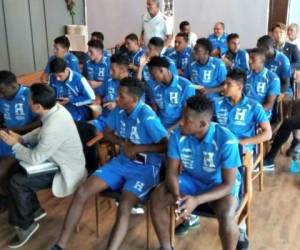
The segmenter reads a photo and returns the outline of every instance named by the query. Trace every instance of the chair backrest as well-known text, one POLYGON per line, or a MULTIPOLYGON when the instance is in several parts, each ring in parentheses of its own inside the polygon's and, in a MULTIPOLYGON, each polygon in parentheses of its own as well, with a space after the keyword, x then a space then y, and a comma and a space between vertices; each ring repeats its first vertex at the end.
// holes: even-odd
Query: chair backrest
POLYGON ((99 163, 97 149, 97 145, 88 146, 87 143, 89 141, 96 136, 96 128, 91 124, 84 122, 76 122, 76 124, 79 134, 83 147, 85 157, 86 161, 86 168, 89 174, 93 173, 98 167, 98 161, 99 163))

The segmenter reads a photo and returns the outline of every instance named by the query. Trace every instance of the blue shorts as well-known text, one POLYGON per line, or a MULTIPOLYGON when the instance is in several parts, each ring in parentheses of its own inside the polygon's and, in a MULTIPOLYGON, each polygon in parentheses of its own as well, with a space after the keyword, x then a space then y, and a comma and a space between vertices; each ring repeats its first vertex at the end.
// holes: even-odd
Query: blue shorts
POLYGON ((123 156, 117 156, 109 162, 95 171, 92 176, 97 176, 106 183, 113 190, 123 190, 132 193, 142 201, 145 201, 150 190, 154 187, 159 183, 159 167, 152 165, 143 165, 133 162, 129 160, 123 156))
POLYGON ((0 157, 9 156, 13 156, 12 147, 8 145, 2 140, 0 138, 0 157))
MULTIPOLYGON (((185 172, 183 172, 178 178, 180 193, 183 195, 189 195, 194 196, 202 194, 207 192, 216 186, 220 184, 219 183, 215 184, 205 184, 189 174, 185 172)), ((230 195, 234 197, 239 201, 241 184, 241 176, 238 172, 237 175, 236 181, 230 195)))

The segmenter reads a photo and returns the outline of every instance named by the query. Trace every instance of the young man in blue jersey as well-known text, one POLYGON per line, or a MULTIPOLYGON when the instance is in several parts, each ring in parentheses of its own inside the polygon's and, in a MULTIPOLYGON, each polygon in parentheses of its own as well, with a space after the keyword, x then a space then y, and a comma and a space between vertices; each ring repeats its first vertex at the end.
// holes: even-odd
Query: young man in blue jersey
POLYGON ((220 57, 224 55, 227 51, 228 50, 227 43, 227 38, 228 34, 226 33, 225 32, 225 24, 222 22, 218 22, 214 25, 213 34, 209 35, 208 38, 212 44, 212 48, 211 55, 216 57, 220 57))
POLYGON ((153 88, 151 88, 151 105, 157 113, 166 129, 176 126, 181 116, 182 111, 185 105, 188 98, 195 95, 195 89, 189 80, 186 79, 177 75, 173 75, 169 69, 170 65, 167 59, 162 57, 152 57, 148 65, 152 78, 154 81, 153 88))
POLYGON ((242 49, 240 49, 240 40, 239 35, 235 33, 232 33, 228 35, 227 40, 228 50, 222 57, 223 62, 224 62, 227 67, 228 70, 233 69, 239 69, 247 73, 249 72, 249 55, 247 51, 242 49))
POLYGON ((53 250, 64 249, 82 214, 84 205, 89 198, 96 194, 109 188, 116 190, 122 190, 122 197, 118 209, 117 219, 115 224, 106 249, 119 249, 126 235, 130 216, 131 208, 140 201, 145 201, 148 193, 158 182, 159 169, 162 159, 161 153, 165 152, 167 144, 167 133, 154 111, 140 99, 144 93, 144 88, 142 83, 132 78, 125 78, 120 82, 120 86, 117 101, 118 107, 111 113, 106 121, 106 126, 104 134, 107 140, 115 144, 120 146, 120 154, 95 172, 79 189, 76 194, 69 209, 62 231, 56 246, 52 248, 53 250))
POLYGON ((152 80, 151 82, 151 77, 149 69, 147 65, 151 58, 155 56, 160 56, 164 57, 169 61, 170 65, 170 70, 174 75, 178 75, 175 63, 168 57, 161 54, 164 47, 164 42, 162 38, 156 37, 152 37, 154 38, 151 38, 148 45, 148 49, 145 54, 141 57, 139 71, 137 77, 140 81, 141 80, 145 81, 146 103, 150 100, 150 94, 149 92, 152 86, 153 82, 152 80))
POLYGON ((184 76, 192 82, 198 90, 200 92, 206 95, 212 99, 219 97, 219 94, 222 90, 222 84, 226 78, 227 70, 225 65, 223 61, 215 57, 210 56, 212 49, 211 43, 208 39, 204 38, 199 38, 194 48, 194 60, 187 67, 184 76))
POLYGON ((266 57, 264 49, 255 48, 250 51, 250 58, 249 62, 251 71, 247 77, 247 81, 244 90, 244 94, 249 97, 257 101, 262 104, 267 115, 270 120, 272 115, 272 110, 277 97, 280 93, 280 80, 277 75, 270 70, 265 67, 265 63, 266 57))
POLYGON ((169 230, 169 214, 166 207, 173 205, 177 206, 177 214, 180 219, 186 219, 196 207, 202 204, 207 204, 212 208, 216 215, 219 222, 219 233, 223 248, 229 250, 235 250, 236 248, 239 235, 239 230, 235 220, 235 213, 239 204, 239 194, 241 182, 241 177, 238 169, 241 165, 237 139, 229 130, 211 121, 213 113, 213 104, 205 95, 198 95, 192 97, 188 100, 177 129, 171 135, 168 145, 168 161, 165 181, 157 187, 151 197, 151 215, 153 224, 160 243, 161 250, 171 250, 169 230))
POLYGON ((125 45, 127 49, 129 52, 129 60, 130 64, 129 64, 128 68, 133 76, 137 75, 139 70, 141 57, 143 56, 144 52, 144 51, 141 47, 140 49, 138 37, 136 34, 132 33, 125 37, 125 45))
MULTIPOLYGON (((40 119, 31 111, 29 100, 29 89, 17 83, 16 75, 9 71, 0 71, 0 130, 12 131, 19 134, 24 134, 32 130, 40 125, 40 119)), ((0 139, 0 213, 6 210, 7 206, 7 190, 10 172, 16 161, 11 146, 7 145, 4 141, 0 139)))
POLYGON ((50 64, 50 70, 51 74, 49 83, 51 87, 55 89, 56 93, 57 101, 62 105, 70 112, 72 116, 75 121, 85 121, 88 117, 88 109, 87 105, 92 104, 95 99, 95 95, 93 90, 85 78, 80 74, 68 68, 66 63, 63 59, 59 58, 55 58, 50 64))
POLYGON ((191 60, 192 54, 192 48, 188 46, 188 35, 185 33, 178 33, 175 38, 175 47, 166 50, 165 55, 172 59, 176 66, 179 75, 183 75, 188 64, 191 60))
POLYGON ((54 39, 54 43, 53 48, 54 46, 54 55, 50 57, 47 64, 41 77, 41 81, 45 83, 48 83, 50 71, 50 63, 56 58, 63 58, 70 69, 76 72, 80 73, 79 61, 77 57, 71 53, 69 51, 70 46, 70 42, 68 38, 65 36, 61 36, 54 39))
POLYGON ((266 35, 261 37, 260 37, 257 42, 257 47, 266 50, 266 56, 265 67, 267 68, 278 76, 280 80, 281 86, 281 93, 284 93, 288 91, 291 92, 290 85, 291 70, 291 66, 289 60, 283 53, 279 51, 274 48, 275 45, 273 40, 270 36, 266 35))
POLYGON ((228 73, 227 78, 223 87, 224 97, 221 97, 215 100, 215 115, 218 123, 228 128, 237 138, 241 147, 241 153, 248 151, 253 153, 255 144, 261 143, 270 139, 272 134, 270 123, 265 111, 261 104, 255 100, 243 95, 243 86, 246 81, 246 74, 242 71, 234 69, 228 73), (261 133, 256 134, 257 127, 261 127, 261 133))
POLYGON ((104 83, 109 79, 110 75, 110 58, 103 55, 103 43, 98 40, 92 40, 88 42, 88 54, 89 58, 84 64, 83 71, 83 75, 88 81, 90 85, 93 89, 96 95, 101 96, 103 95, 104 83))

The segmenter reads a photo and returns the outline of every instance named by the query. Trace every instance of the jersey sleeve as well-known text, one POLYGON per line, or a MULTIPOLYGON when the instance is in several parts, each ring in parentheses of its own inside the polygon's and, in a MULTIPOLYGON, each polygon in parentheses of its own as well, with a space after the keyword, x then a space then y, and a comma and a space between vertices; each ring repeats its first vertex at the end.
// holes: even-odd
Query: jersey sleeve
POLYGON ((111 130, 115 131, 117 128, 116 124, 117 120, 117 116, 120 111, 118 108, 116 108, 110 112, 109 113, 107 117, 105 118, 104 122, 106 127, 107 127, 111 130))
POLYGON ((280 84, 280 80, 276 75, 272 80, 269 87, 267 95, 268 93, 268 95, 272 95, 276 96, 280 95, 281 89, 280 84))
POLYGON ((147 132, 147 133, 151 138, 154 143, 156 143, 160 142, 163 138, 167 137, 167 132, 160 120, 154 112, 153 114, 152 114, 148 116, 147 117, 144 122, 145 122, 145 128, 147 132))
POLYGON ((225 81, 227 74, 227 70, 226 66, 224 62, 220 60, 219 68, 218 73, 217 80, 219 84, 220 82, 220 84, 225 81))
POLYGON ((176 129, 171 135, 169 139, 168 146, 168 157, 172 159, 179 160, 180 160, 180 154, 179 145, 179 141, 177 139, 176 129))
POLYGON ((241 162, 239 150, 238 146, 238 142, 236 138, 232 137, 232 138, 226 140, 225 142, 220 149, 221 156, 222 168, 227 169, 240 167, 242 165, 241 162))
POLYGON ((78 84, 79 93, 78 96, 74 97, 69 101, 71 101, 73 105, 77 106, 77 107, 89 104, 93 102, 94 99, 95 101, 95 95, 93 90, 87 81, 84 77, 81 77, 80 81, 78 84))
POLYGON ((284 55, 283 54, 282 65, 281 78, 290 78, 291 76, 291 66, 288 58, 284 55))
POLYGON ((255 113, 254 114, 255 122, 259 124, 260 123, 264 122, 268 122, 269 120, 266 113, 264 109, 260 103, 257 103, 255 107, 255 111, 254 111, 255 113))

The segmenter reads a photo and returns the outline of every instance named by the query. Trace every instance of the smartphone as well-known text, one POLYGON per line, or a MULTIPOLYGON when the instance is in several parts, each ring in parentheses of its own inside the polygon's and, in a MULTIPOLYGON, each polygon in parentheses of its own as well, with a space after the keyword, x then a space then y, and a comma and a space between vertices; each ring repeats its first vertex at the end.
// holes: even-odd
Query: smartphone
POLYGON ((138 153, 136 156, 136 160, 135 158, 134 162, 141 165, 145 165, 147 161, 147 154, 142 153, 138 153))

